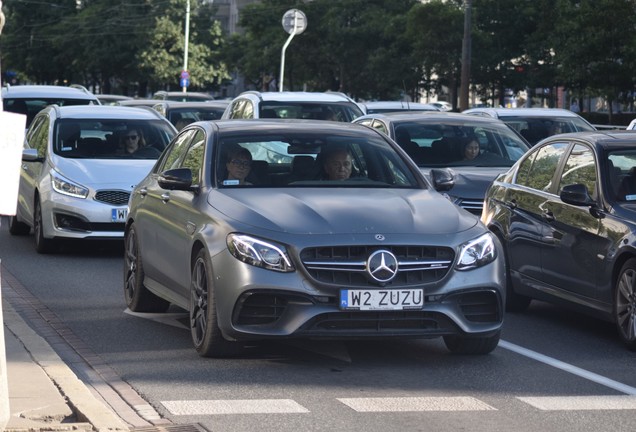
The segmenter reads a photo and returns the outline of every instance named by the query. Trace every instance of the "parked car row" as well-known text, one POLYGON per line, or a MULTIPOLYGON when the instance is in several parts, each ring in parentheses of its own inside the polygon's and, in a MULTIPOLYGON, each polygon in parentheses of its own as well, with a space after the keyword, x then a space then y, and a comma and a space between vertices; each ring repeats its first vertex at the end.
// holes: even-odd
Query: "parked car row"
POLYGON ((113 105, 78 108, 53 105, 39 112, 27 132, 17 215, 10 220, 11 234, 34 233, 37 252, 54 252, 63 238, 125 239, 124 298, 131 311, 162 313, 171 303, 189 312, 193 344, 201 356, 225 357, 240 353, 244 342, 275 337, 302 338, 442 337, 450 352, 484 354, 496 348, 505 311, 522 311, 535 299, 566 305, 615 323, 624 345, 636 351, 636 254, 633 225, 636 196, 636 132, 597 131, 563 110, 494 110, 464 114, 384 106, 401 112, 373 112, 340 93, 282 92, 249 92, 229 101, 186 102, 166 100, 119 100, 113 105), (566 134, 556 128, 534 142, 524 130, 550 122, 582 132, 566 134), (146 145, 135 154, 124 151, 143 135, 146 145), (178 125, 176 113, 188 123, 178 125))

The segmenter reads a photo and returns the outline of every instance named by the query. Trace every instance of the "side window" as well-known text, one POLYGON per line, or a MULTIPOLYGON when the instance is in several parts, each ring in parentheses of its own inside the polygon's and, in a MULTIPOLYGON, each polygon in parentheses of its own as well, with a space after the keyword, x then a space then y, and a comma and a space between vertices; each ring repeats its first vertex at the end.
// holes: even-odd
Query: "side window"
MULTIPOLYGON (((557 143, 541 147, 537 152, 530 168, 521 166, 527 170, 527 175, 524 175, 525 178, 518 176, 517 183, 538 190, 549 191, 552 185, 552 181, 559 162, 567 147, 568 143, 557 143)), ((524 164, 530 160, 525 159, 524 164)))
POLYGON ((378 120, 375 120, 372 127, 377 130, 383 133, 388 136, 388 131, 385 124, 382 122, 378 120))
POLYGON ((249 100, 245 100, 244 102, 244 106, 242 116, 242 118, 247 119, 253 119, 254 117, 254 107, 251 101, 249 100))
POLYGON ((48 116, 44 115, 36 119, 29 131, 28 138, 29 147, 37 149, 39 157, 45 157, 47 153, 47 149, 49 133, 49 126, 50 122, 48 116))
POLYGON ((242 113, 244 106, 244 99, 240 99, 233 102, 231 107, 230 110, 230 115, 229 117, 233 119, 242 118, 242 113))
POLYGON ((158 172, 162 172, 169 169, 178 168, 179 166, 179 162, 186 151, 188 145, 196 131, 197 130, 189 130, 176 137, 174 143, 166 151, 165 157, 163 159, 158 168, 158 172))
POLYGON ((584 184, 591 196, 596 197, 596 172, 594 155, 591 149, 581 144, 577 144, 569 155, 563 170, 563 173, 560 180, 558 194, 564 186, 572 184, 584 184))
POLYGON ((192 184, 199 184, 201 179, 205 144, 205 136, 202 130, 198 130, 192 140, 192 142, 187 151, 183 160, 182 167, 189 168, 192 172, 192 184))

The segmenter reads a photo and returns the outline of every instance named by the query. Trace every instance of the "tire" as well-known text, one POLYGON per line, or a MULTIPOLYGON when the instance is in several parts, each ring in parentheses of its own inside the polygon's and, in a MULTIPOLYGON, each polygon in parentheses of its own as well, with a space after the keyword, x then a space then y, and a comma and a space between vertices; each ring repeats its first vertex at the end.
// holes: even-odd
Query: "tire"
POLYGON ((622 267, 614 289, 614 303, 613 308, 614 318, 620 338, 630 351, 636 351, 636 258, 631 258, 622 267))
POLYGON ((201 250, 197 255, 192 271, 190 296, 191 302, 189 311, 191 334, 194 346, 201 357, 214 357, 218 358, 235 356, 242 351, 242 345, 237 342, 229 341, 224 338, 218 325, 215 299, 212 278, 205 250, 201 250))
POLYGON ((500 338, 500 331, 497 331, 497 333, 491 336, 485 337, 473 337, 452 335, 442 337, 447 348, 454 354, 482 355, 491 353, 498 345, 500 338))
POLYGON ((18 221, 17 216, 10 216, 9 223, 9 231, 11 235, 19 236, 26 235, 30 233, 30 228, 27 224, 18 221))
POLYGON ((511 274, 509 266, 509 258, 507 249, 501 235, 497 234, 497 237, 502 246, 505 262, 506 284, 506 295, 505 310, 508 312, 523 312, 527 310, 532 300, 530 297, 518 294, 514 291, 511 274))
POLYGON ((54 239, 49 239, 44 236, 43 223, 43 218, 41 206, 39 198, 35 201, 34 212, 34 225, 35 247, 37 252, 41 254, 47 254, 56 252, 58 249, 58 242, 54 239))
POLYGON ((132 312, 139 312, 162 313, 167 311, 170 305, 168 301, 157 296, 146 288, 143 283, 144 277, 144 272, 139 245, 139 241, 134 224, 127 230, 124 241, 124 294, 127 306, 132 312))

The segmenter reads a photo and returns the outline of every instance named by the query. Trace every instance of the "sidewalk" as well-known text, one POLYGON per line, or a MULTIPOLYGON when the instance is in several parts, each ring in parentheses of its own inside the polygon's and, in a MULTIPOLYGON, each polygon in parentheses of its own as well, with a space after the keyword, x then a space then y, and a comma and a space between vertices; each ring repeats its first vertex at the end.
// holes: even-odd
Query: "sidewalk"
POLYGON ((3 301, 4 334, 6 355, 10 418, 5 432, 74 431, 130 431, 129 427, 105 405, 96 398, 84 384, 60 358, 47 342, 31 329, 7 301, 3 301))

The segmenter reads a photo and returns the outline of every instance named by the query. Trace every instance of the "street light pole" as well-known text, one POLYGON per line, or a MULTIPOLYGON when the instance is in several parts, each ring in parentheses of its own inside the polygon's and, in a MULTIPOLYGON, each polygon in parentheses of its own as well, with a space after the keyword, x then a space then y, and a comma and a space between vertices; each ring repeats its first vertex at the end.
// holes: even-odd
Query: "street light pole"
MULTIPOLYGON (((190 8, 190 0, 187 0, 186 12, 185 25, 185 35, 184 50, 183 71, 187 71, 188 65, 188 56, 189 34, 190 8)), ((184 86, 182 88, 182 93, 186 93, 188 87, 184 86)))
POLYGON ((464 31, 462 49, 461 81, 460 96, 460 111, 463 111, 469 108, 470 69, 471 61, 471 22, 472 0, 464 0, 465 5, 464 16, 464 31))

